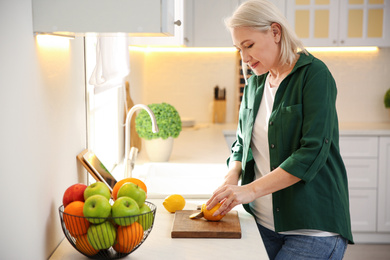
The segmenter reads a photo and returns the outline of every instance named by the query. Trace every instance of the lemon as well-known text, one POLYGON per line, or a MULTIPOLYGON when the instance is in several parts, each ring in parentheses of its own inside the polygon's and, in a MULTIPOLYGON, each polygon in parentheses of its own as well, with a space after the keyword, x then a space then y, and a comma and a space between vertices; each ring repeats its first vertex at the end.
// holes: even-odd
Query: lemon
POLYGON ((176 212, 178 210, 182 210, 184 207, 186 203, 185 198, 184 200, 183 196, 177 194, 173 194, 166 197, 163 203, 163 205, 167 211, 171 212, 172 213, 176 212))

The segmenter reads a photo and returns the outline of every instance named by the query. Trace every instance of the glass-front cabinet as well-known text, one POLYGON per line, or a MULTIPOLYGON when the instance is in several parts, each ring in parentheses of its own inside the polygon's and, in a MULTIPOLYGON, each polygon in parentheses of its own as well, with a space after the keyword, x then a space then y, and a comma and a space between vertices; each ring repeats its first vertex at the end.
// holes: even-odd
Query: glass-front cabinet
POLYGON ((390 46, 390 0, 295 0, 291 1, 286 1, 286 12, 288 20, 295 30, 297 34, 303 41, 306 46, 390 46))

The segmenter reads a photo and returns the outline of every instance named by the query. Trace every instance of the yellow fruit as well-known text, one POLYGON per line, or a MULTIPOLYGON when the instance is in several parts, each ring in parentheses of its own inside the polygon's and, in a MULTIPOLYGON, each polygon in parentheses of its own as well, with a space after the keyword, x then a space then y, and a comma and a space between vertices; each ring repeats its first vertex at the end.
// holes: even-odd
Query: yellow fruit
POLYGON ((182 210, 184 207, 186 203, 185 198, 184 200, 183 196, 177 194, 173 194, 166 197, 163 203, 163 205, 167 211, 171 212, 172 213, 176 212, 178 210, 182 210))

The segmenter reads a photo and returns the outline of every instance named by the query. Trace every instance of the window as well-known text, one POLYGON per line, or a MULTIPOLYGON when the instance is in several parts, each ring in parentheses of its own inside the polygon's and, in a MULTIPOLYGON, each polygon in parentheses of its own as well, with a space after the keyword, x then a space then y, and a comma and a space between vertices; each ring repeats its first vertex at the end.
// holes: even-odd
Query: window
POLYGON ((94 86, 88 83, 96 64, 96 49, 97 37, 89 36, 85 38, 85 62, 86 66, 87 102, 87 147, 92 150, 103 163, 108 170, 112 172, 116 165, 122 162, 124 153, 124 88, 122 85, 113 86, 103 91, 96 91, 94 86))

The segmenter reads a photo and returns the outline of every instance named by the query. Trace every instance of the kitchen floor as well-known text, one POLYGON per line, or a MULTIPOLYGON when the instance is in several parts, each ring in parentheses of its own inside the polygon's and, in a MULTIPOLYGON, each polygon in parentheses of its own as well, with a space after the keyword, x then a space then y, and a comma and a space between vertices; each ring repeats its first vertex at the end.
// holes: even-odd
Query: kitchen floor
POLYGON ((390 260, 390 244, 356 244, 354 245, 349 245, 345 254, 344 259, 345 260, 390 260))

